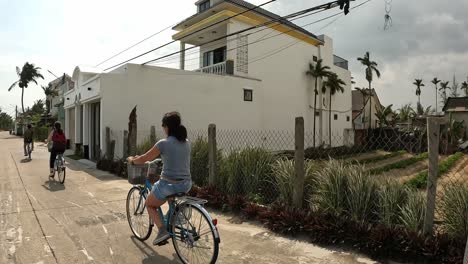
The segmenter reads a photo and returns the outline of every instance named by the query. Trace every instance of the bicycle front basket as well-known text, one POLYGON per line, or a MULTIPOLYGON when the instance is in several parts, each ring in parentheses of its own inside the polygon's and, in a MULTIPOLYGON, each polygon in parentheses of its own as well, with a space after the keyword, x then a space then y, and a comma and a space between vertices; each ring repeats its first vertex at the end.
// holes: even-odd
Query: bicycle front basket
MULTIPOLYGON (((148 165, 145 164, 141 165, 136 165, 128 164, 127 168, 128 180, 129 183, 135 185, 141 185, 145 184, 146 178, 147 180, 148 170, 148 165)), ((156 176, 158 172, 157 167, 152 165, 149 169, 150 169, 149 174, 150 180, 156 176)))

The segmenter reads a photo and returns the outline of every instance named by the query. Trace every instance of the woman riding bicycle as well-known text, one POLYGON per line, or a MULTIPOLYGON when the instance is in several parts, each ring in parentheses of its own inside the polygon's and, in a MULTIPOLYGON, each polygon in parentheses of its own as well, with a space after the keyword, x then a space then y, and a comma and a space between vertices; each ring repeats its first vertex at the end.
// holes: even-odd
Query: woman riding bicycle
POLYGON ((171 112, 164 115, 161 123, 167 138, 159 141, 147 152, 141 156, 129 157, 128 162, 135 164, 143 164, 148 161, 152 161, 161 155, 163 162, 163 166, 160 180, 155 183, 151 192, 154 195, 149 195, 146 201, 147 210, 151 218, 158 228, 158 234, 152 244, 156 245, 170 238, 170 234, 166 229, 157 211, 159 207, 167 201, 167 197, 177 193, 186 193, 191 189, 192 183, 190 171, 190 145, 187 140, 187 130, 181 123, 181 118, 179 113, 175 112, 171 112))
POLYGON ((58 154, 62 154, 65 152, 66 146, 66 138, 64 133, 62 129, 61 128, 61 123, 57 121, 57 122, 54 123, 54 128, 49 135, 47 141, 51 145, 50 152, 50 157, 49 161, 50 173, 49 177, 54 177, 54 166, 56 158, 58 154))

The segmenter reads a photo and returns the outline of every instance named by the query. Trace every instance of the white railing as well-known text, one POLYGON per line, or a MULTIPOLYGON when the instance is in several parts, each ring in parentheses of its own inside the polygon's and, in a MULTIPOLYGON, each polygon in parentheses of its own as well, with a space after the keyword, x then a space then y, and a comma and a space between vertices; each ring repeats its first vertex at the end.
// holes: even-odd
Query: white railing
POLYGON ((204 73, 222 75, 226 75, 226 62, 227 61, 215 64, 195 70, 196 72, 200 72, 204 73))

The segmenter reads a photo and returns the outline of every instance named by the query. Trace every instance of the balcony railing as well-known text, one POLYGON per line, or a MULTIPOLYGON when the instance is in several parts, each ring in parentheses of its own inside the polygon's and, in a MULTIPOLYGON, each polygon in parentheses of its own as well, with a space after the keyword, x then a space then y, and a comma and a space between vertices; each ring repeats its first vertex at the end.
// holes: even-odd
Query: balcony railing
POLYGON ((195 70, 197 72, 205 73, 209 74, 226 75, 233 75, 233 69, 234 69, 233 65, 233 61, 229 60, 227 61, 215 64, 205 67, 195 70))

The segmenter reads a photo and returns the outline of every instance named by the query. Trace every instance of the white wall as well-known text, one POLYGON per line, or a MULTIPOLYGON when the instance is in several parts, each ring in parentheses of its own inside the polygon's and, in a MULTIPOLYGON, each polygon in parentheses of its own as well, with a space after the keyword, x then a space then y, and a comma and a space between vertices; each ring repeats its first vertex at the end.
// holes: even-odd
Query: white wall
MULTIPOLYGON (((119 73, 101 74, 102 112, 102 135, 106 127, 110 127, 113 133, 123 133, 124 130, 128 130, 128 121, 129 115, 134 106, 137 105, 138 131, 149 131, 152 124, 159 129, 163 114, 170 111, 179 111, 187 128, 191 130, 201 130, 205 131, 210 123, 215 123, 219 129, 235 129, 262 130, 263 126, 261 107, 263 103, 262 96, 263 85, 261 81, 232 77, 198 73, 158 67, 127 64, 124 71, 120 69, 119 73), (254 102, 245 102, 243 96, 243 88, 254 89, 254 102)), ((117 141, 116 148, 116 156, 122 156, 122 146, 117 141)))

